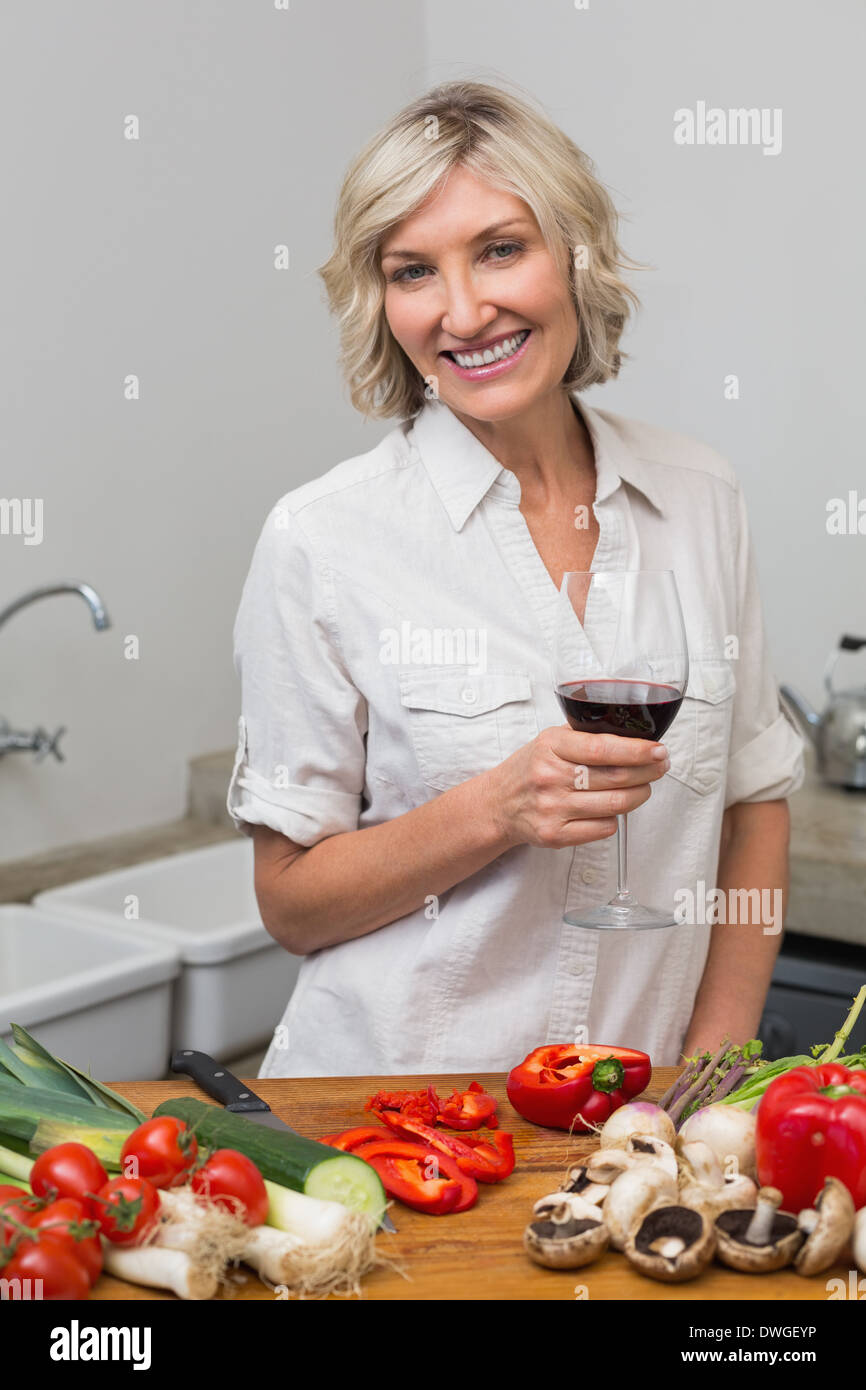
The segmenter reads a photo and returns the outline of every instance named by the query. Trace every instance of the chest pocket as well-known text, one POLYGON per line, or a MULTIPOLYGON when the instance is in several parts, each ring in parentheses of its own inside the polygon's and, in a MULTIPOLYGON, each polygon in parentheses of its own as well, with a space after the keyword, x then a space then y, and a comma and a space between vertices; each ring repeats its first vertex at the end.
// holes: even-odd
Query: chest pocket
POLYGON ((491 671, 480 674, 471 672, 467 667, 440 666, 432 668, 415 667, 399 673, 401 701, 407 712, 409 733, 423 781, 434 789, 445 790, 491 768, 539 733, 529 673, 516 671, 491 671))
POLYGON ((715 791, 725 778, 736 680, 729 663, 723 658, 692 660, 685 697, 679 712, 662 740, 670 752, 671 766, 668 774, 703 795, 715 791))

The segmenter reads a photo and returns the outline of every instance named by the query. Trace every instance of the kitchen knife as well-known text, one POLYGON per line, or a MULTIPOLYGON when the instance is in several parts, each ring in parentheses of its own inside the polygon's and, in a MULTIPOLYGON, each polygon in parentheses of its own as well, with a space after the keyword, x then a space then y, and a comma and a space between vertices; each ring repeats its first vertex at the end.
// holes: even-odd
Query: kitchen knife
MULTIPOLYGON (((273 1114, 266 1102, 250 1090, 226 1068, 207 1054, 198 1051, 185 1049, 177 1051, 172 1055, 170 1064, 172 1071, 188 1075, 212 1098, 218 1101, 229 1111, 249 1120, 279 1130, 289 1130, 289 1126, 273 1114)), ((396 1231, 396 1227, 386 1211, 380 1223, 380 1228, 390 1232, 396 1231)))

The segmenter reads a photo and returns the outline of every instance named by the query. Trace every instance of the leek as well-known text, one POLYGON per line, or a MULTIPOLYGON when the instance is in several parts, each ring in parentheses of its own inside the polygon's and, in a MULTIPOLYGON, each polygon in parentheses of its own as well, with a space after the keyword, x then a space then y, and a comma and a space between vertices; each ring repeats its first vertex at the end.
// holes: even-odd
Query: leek
POLYGON ((19 1025, 11 1023, 13 1043, 0 1043, 0 1167, 13 1174, 29 1172, 30 1155, 39 1153, 59 1143, 73 1141, 83 1143, 94 1152, 106 1168, 119 1171, 121 1147, 127 1136, 147 1117, 131 1102, 70 1064, 56 1057, 19 1025))
POLYGON ((0 1178, 0 1182, 10 1182, 20 1185, 25 1182, 29 1184, 29 1175, 33 1166, 34 1160, 4 1146, 0 1146, 0 1165, 7 1176, 0 1178))
POLYGON ((38 1090, 49 1091, 85 1102, 97 1108, 128 1114, 140 1124, 147 1117, 124 1097, 72 1065, 57 1058, 19 1025, 11 1023, 14 1042, 11 1046, 0 1041, 0 1079, 38 1090))
POLYGON ((124 1140, 137 1126, 137 1121, 116 1111, 98 1107, 83 1099, 77 1100, 54 1090, 43 1090, 0 1079, 0 1137, 5 1142, 7 1137, 27 1142, 30 1152, 35 1154, 62 1142, 77 1141, 92 1149, 104 1166, 120 1170, 120 1154, 124 1140))
POLYGON ((29 1183, 27 1183, 22 1179, 6 1173, 0 1172, 0 1186, 6 1186, 10 1185, 24 1188, 29 1187, 29 1183))

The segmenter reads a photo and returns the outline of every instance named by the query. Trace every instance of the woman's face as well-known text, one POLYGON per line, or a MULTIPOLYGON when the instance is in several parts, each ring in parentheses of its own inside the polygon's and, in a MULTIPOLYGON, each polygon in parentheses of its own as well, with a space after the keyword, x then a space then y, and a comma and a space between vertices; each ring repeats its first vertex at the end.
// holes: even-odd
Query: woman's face
POLYGON ((577 344, 577 316, 570 289, 543 238, 535 216, 521 198, 487 184, 462 166, 456 166, 420 208, 392 229, 381 244, 381 262, 385 283, 385 312, 392 334, 424 379, 434 378, 433 393, 457 412, 489 422, 518 415, 560 384, 577 344), (450 354, 482 354, 487 360, 479 367, 463 356, 463 366, 450 354))

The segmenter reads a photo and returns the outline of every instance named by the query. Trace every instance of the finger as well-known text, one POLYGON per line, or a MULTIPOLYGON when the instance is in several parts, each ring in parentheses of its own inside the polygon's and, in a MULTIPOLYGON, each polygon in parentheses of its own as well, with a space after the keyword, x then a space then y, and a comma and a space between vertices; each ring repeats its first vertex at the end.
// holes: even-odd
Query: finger
POLYGON ((556 731, 561 736, 555 742, 555 751, 567 761, 597 766, 634 766, 664 760, 668 751, 662 743, 638 738, 629 738, 607 734, 584 734, 564 726, 556 731))
POLYGON ((617 833, 618 826, 615 818, 603 818, 599 819, 571 820, 565 823, 562 829, 562 847, 587 843, 613 837, 617 833))
POLYGON ((652 787, 646 783, 639 786, 618 788, 600 791, 578 791, 568 798, 570 803, 566 813, 567 820, 594 818, 604 819, 614 816, 627 814, 642 805, 651 797, 652 787))
POLYGON ((574 789, 594 791, 613 789, 639 785, 658 780, 664 776, 670 768, 670 761, 669 757, 662 761, 627 767, 619 766, 594 766, 583 764, 567 764, 566 777, 573 781, 574 789))

